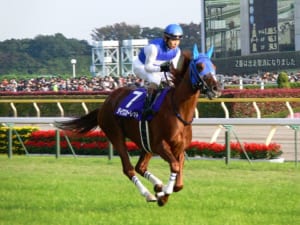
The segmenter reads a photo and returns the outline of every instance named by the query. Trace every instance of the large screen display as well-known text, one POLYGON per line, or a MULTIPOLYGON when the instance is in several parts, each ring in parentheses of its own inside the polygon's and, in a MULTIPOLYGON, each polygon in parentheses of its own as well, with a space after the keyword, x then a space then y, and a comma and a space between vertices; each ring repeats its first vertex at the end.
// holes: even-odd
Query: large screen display
POLYGON ((250 32, 249 30, 250 38, 250 52, 253 53, 265 52, 274 51, 278 51, 278 28, 277 23, 278 25, 277 18, 277 0, 269 0, 265 1, 259 0, 249 0, 249 24, 250 32))

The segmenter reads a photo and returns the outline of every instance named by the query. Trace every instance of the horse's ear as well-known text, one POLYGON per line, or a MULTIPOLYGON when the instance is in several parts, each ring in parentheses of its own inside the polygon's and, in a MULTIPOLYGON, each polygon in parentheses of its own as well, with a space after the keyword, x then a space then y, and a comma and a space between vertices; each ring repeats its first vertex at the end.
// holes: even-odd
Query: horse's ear
POLYGON ((194 44, 193 51, 193 57, 194 61, 196 58, 197 60, 199 56, 199 52, 198 49, 197 44, 194 44))
POLYGON ((206 56, 209 58, 211 58, 213 53, 214 47, 215 46, 211 46, 209 50, 207 51, 206 56))

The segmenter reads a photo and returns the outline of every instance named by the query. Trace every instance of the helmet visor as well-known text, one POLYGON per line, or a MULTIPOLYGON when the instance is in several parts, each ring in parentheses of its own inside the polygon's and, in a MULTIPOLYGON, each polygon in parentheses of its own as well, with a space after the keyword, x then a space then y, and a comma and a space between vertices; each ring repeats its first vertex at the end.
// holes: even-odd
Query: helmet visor
POLYGON ((165 35, 166 37, 171 39, 174 40, 178 40, 182 39, 182 35, 176 35, 165 33, 165 35))

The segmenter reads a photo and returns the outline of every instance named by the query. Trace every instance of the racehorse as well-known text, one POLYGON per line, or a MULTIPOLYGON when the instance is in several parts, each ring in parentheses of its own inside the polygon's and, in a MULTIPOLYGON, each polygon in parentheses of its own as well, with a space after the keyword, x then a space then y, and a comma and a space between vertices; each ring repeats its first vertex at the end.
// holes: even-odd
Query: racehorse
POLYGON ((135 185, 141 194, 149 202, 155 201, 160 207, 166 204, 170 195, 174 192, 180 191, 183 187, 183 169, 185 157, 184 152, 191 142, 192 136, 192 123, 195 109, 200 93, 205 94, 211 99, 220 95, 220 87, 215 75, 215 67, 210 59, 213 50, 211 49, 205 54, 199 52, 196 45, 192 51, 183 51, 181 57, 180 64, 176 70, 172 64, 169 69, 173 76, 172 80, 174 84, 167 93, 158 112, 156 112, 151 120, 147 122, 149 143, 151 147, 149 151, 142 150, 135 168, 131 164, 126 145, 126 137, 134 142, 143 150, 143 145, 139 126, 140 122, 136 119, 123 117, 119 116, 114 113, 121 102, 133 89, 126 87, 122 87, 115 90, 108 96, 101 107, 81 117, 62 122, 58 122, 56 125, 59 129, 68 130, 78 133, 85 133, 99 126, 106 135, 120 156, 122 164, 123 172, 135 185), (158 155, 163 159, 168 162, 170 169, 170 176, 166 185, 158 178, 147 169, 150 160, 153 155, 158 155), (136 172, 152 183, 154 187, 155 195, 152 194, 143 184, 136 174, 136 172))

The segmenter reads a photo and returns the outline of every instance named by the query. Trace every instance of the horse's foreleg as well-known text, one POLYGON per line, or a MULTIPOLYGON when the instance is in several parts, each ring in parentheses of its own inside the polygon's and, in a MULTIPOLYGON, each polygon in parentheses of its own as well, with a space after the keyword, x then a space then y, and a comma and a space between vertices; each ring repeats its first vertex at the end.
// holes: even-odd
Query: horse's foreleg
POLYGON ((183 170, 185 158, 184 151, 183 153, 179 155, 179 161, 180 169, 178 175, 177 173, 176 182, 174 188, 174 192, 177 192, 181 190, 182 188, 183 190, 183 170))
POLYGON ((177 173, 171 173, 168 184, 167 185, 163 187, 163 193, 167 194, 171 194, 171 193, 180 191, 183 187, 183 170, 185 157, 183 152, 182 154, 179 155, 179 172, 177 173))
POLYGON ((167 202, 170 194, 174 193, 173 192, 174 187, 176 179, 177 173, 171 173, 170 178, 169 176, 169 180, 167 184, 168 185, 163 186, 163 187, 162 191, 157 193, 156 195, 157 197, 157 201, 159 206, 164 206, 167 202))
POLYGON ((179 155, 178 161, 171 163, 170 162, 171 172, 168 183, 163 187, 162 191, 156 194, 158 199, 158 205, 161 206, 165 205, 167 203, 169 195, 173 193, 174 190, 175 192, 180 191, 183 187, 183 175, 184 157, 184 153, 183 153, 179 155))
POLYGON ((162 191, 157 193, 156 195, 158 198, 158 205, 161 206, 165 205, 167 203, 169 195, 173 193, 174 188, 176 180, 178 173, 180 173, 180 164, 171 152, 166 150, 159 155, 168 162, 170 166, 170 169, 171 173, 167 184, 164 186, 163 187, 162 191))
POLYGON ((177 173, 171 173, 171 175, 170 175, 168 183, 163 188, 163 193, 167 194, 168 195, 172 194, 173 192, 174 187, 177 175, 177 173))

